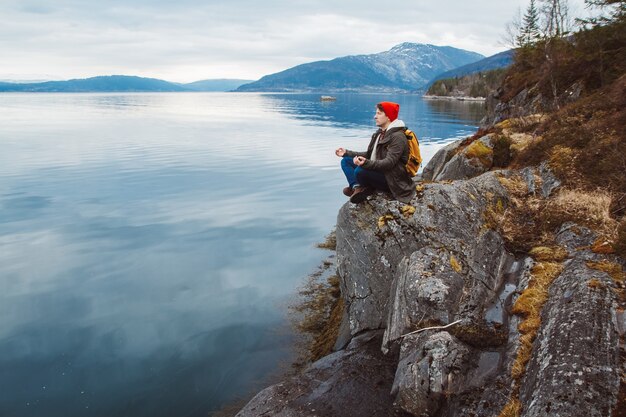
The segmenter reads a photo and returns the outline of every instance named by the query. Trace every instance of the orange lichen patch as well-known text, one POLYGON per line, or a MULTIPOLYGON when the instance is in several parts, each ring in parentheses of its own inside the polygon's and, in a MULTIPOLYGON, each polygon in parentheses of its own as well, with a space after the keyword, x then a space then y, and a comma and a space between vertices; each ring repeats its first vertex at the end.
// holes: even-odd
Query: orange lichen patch
POLYGON ((422 182, 421 184, 416 185, 416 191, 417 193, 421 193, 424 192, 425 188, 425 186, 422 182))
POLYGON ((379 218, 377 224, 379 229, 385 226, 389 221, 394 220, 394 216, 390 214, 387 214, 380 217, 379 218))
POLYGON ((591 248, 592 252, 599 254, 615 254, 615 249, 612 242, 604 237, 600 237, 592 244, 591 248))
POLYGON ((602 261, 596 262, 589 261, 585 263, 589 268, 607 273, 615 282, 619 284, 623 284, 625 280, 626 276, 623 270, 622 266, 616 263, 606 261, 602 261))
POLYGON ((450 264, 453 270, 457 272, 457 273, 461 273, 462 269, 461 265, 457 259, 452 255, 450 257, 450 264))
POLYGON ((514 120, 512 119, 507 119, 495 125, 495 128, 500 129, 510 129, 514 124, 514 120))
POLYGON ((469 159, 478 159, 485 168, 490 168, 493 160, 493 150, 482 142, 478 140, 476 140, 467 147, 464 152, 466 157, 469 159))
POLYGON ((554 261, 558 262, 562 261, 568 257, 568 252, 563 248, 559 246, 545 247, 547 246, 539 246, 533 248, 529 251, 529 255, 537 261, 554 261))
POLYGON ((400 208, 400 211, 405 218, 409 218, 411 216, 415 213, 416 209, 414 206, 409 205, 405 205, 400 208))

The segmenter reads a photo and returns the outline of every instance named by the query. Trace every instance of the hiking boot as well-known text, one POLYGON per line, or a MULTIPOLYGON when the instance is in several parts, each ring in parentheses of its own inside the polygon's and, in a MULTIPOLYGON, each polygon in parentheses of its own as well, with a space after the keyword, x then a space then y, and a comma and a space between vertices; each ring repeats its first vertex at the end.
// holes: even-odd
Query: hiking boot
POLYGON ((343 188, 343 194, 348 197, 351 197, 353 195, 354 191, 351 187, 348 186, 343 188))
POLYGON ((354 189, 352 196, 350 198, 350 202, 356 204, 363 203, 369 195, 373 194, 374 190, 372 188, 366 187, 361 187, 359 186, 354 189))

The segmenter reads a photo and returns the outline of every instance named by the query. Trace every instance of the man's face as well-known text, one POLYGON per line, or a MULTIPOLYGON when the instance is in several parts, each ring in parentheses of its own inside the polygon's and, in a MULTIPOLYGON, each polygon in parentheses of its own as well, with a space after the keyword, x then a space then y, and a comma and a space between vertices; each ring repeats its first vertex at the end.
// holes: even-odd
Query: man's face
POLYGON ((391 122, 390 120, 385 113, 376 107, 376 112, 374 117, 376 125, 380 127, 388 124, 391 122))

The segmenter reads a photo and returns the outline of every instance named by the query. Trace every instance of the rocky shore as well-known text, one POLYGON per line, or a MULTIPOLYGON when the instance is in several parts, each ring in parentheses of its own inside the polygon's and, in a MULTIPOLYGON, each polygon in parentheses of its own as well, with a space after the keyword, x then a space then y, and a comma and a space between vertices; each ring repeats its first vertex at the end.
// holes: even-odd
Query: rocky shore
MULTIPOLYGON (((336 266, 343 308, 340 326, 333 329, 334 348, 300 373, 259 393, 237 416, 310 416, 527 417, 626 417, 626 177, 623 173, 626 153, 626 78, 623 55, 626 18, 622 10, 603 21, 565 38, 552 37, 525 47, 502 76, 497 90, 486 99, 486 116, 476 134, 443 147, 430 161, 415 184, 418 195, 406 205, 377 193, 359 206, 347 203, 338 212, 336 235, 336 266)), ((458 90, 459 83, 449 81, 442 92, 458 90)))
POLYGON ((616 256, 592 250, 598 237, 591 229, 572 223, 563 224, 556 235, 557 247, 538 249, 522 255, 511 252, 493 219, 513 206, 511 184, 540 199, 549 199, 561 183, 545 165, 517 170, 492 170, 495 140, 491 134, 473 141, 491 152, 473 153, 469 144, 458 141, 440 150, 425 168, 422 180, 416 183, 418 195, 408 206, 377 193, 362 205, 344 204, 337 219, 337 268, 345 310, 333 353, 310 365, 300 374, 260 392, 237 416, 494 416, 614 416, 620 394, 620 376, 624 369, 624 311, 615 291, 624 283, 612 271, 623 271, 624 260, 616 256), (542 284, 546 288, 542 303, 534 304, 533 295, 542 284))

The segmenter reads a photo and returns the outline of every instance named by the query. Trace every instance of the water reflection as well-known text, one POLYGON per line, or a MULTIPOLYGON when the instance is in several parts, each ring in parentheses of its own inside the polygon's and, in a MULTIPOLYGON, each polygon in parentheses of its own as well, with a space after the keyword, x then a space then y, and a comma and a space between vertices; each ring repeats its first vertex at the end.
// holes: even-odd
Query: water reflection
MULTIPOLYGON (((333 226, 338 208, 345 200, 340 191, 345 183, 333 151, 337 146, 363 149, 373 128, 372 111, 377 95, 346 95, 327 105, 314 95, 188 93, 181 94, 0 94, 0 138, 3 148, 0 158, 0 387, 0 416, 201 416, 250 389, 289 355, 290 332, 274 333, 285 324, 284 304, 299 283, 327 254, 313 248, 333 226)), ((402 105, 402 118, 420 134, 426 159, 443 142, 470 133, 479 118, 467 105, 440 109, 413 96, 392 96, 402 105)))
POLYGON ((376 103, 383 100, 396 102, 400 104, 400 118, 411 128, 417 131, 424 142, 432 142, 449 141, 451 136, 458 137, 471 134, 484 114, 484 104, 480 102, 467 102, 448 100, 422 100, 420 96, 403 94, 342 94, 336 95, 337 101, 320 101, 320 94, 264 94, 263 97, 268 100, 268 106, 305 122, 325 123, 344 128, 358 128, 367 126, 374 130, 373 114, 376 103), (451 125, 457 125, 455 130, 451 129, 451 125))

